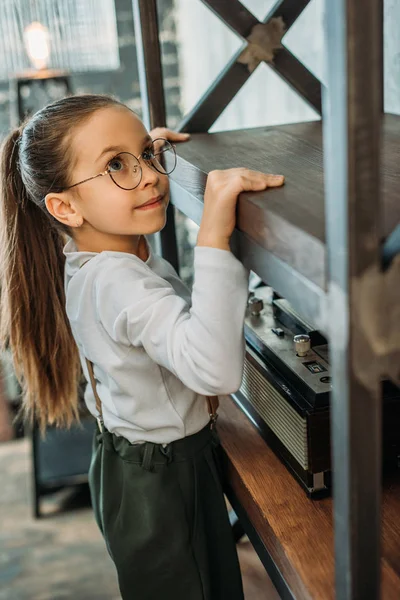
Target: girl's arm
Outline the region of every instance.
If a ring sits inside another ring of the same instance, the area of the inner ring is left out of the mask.
[[[245,349],[243,328],[248,289],[248,272],[230,251],[229,242],[235,225],[236,205],[239,194],[244,191],[260,191],[270,187],[280,187],[283,183],[283,177],[269,175],[244,169],[232,169],[224,171],[214,171],[209,174],[204,200],[204,207],[194,258],[194,271],[195,277],[190,311],[184,300],[177,295],[170,284],[156,275],[145,265],[132,256],[123,259],[108,257],[108,265],[100,270],[97,282],[97,293],[99,318],[108,333],[114,340],[127,345],[142,346],[155,362],[169,369],[190,388],[199,393],[213,395],[232,393],[240,387]]]
[[[114,341],[127,347],[142,347],[155,362],[171,371],[188,387],[201,394],[212,395],[232,393],[240,387],[244,357],[244,342],[243,327],[248,291],[248,272],[230,252],[212,247],[196,247],[194,253],[194,281],[191,307],[178,295],[167,281],[157,275],[134,257],[119,258],[103,257],[95,283],[95,294],[97,301],[97,318]]]

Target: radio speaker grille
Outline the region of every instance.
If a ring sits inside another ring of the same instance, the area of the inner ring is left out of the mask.
[[[247,357],[245,361],[243,377],[240,392],[255,409],[275,435],[293,456],[303,469],[308,470],[307,424],[306,419],[300,416],[285,399],[261,374]],[[258,358],[251,353],[256,362]]]

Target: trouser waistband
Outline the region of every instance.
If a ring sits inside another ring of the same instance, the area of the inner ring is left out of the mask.
[[[111,433],[105,429],[101,433],[98,428],[97,433],[98,441],[104,443],[104,447],[108,450],[114,451],[125,461],[142,465],[147,470],[152,470],[153,466],[168,464],[172,462],[181,462],[189,460],[211,443],[218,446],[219,440],[215,428],[211,428],[211,424],[206,424],[208,425],[197,433],[175,441],[165,445],[148,442],[141,444],[132,444],[123,437]]]

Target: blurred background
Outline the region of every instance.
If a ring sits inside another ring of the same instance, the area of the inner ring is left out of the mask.
[[[0,600],[74,598],[99,600],[119,597],[113,568],[88,508],[89,500],[85,480],[90,452],[92,422],[83,420],[84,428],[65,434],[49,429],[46,441],[41,440],[36,431],[25,431],[21,424],[12,423],[20,402],[20,391],[8,352],[2,354],[0,361]],[[132,0],[1,0],[0,29],[0,141],[12,127],[47,103],[71,93],[102,93],[114,95],[141,116],[142,110],[135,41]],[[229,29],[199,0],[159,0],[158,5],[168,127],[178,128],[182,117],[192,109],[211,83],[242,45],[242,41]],[[266,65],[262,63],[210,130],[217,131],[316,120],[320,117]],[[325,74],[323,25],[325,0],[312,0],[282,41],[323,83]],[[385,112],[400,113],[400,0],[385,0]],[[192,252],[198,228],[176,210],[177,233],[182,277],[190,286],[192,282]],[[274,0],[241,0],[260,21],[264,19],[274,4]],[[251,560],[246,568],[252,571]]]

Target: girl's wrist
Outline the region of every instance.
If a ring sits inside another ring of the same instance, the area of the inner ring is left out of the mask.
[[[226,250],[230,251],[229,239],[218,236],[214,236],[210,234],[199,234],[197,240],[197,246],[213,247],[214,248]]]

